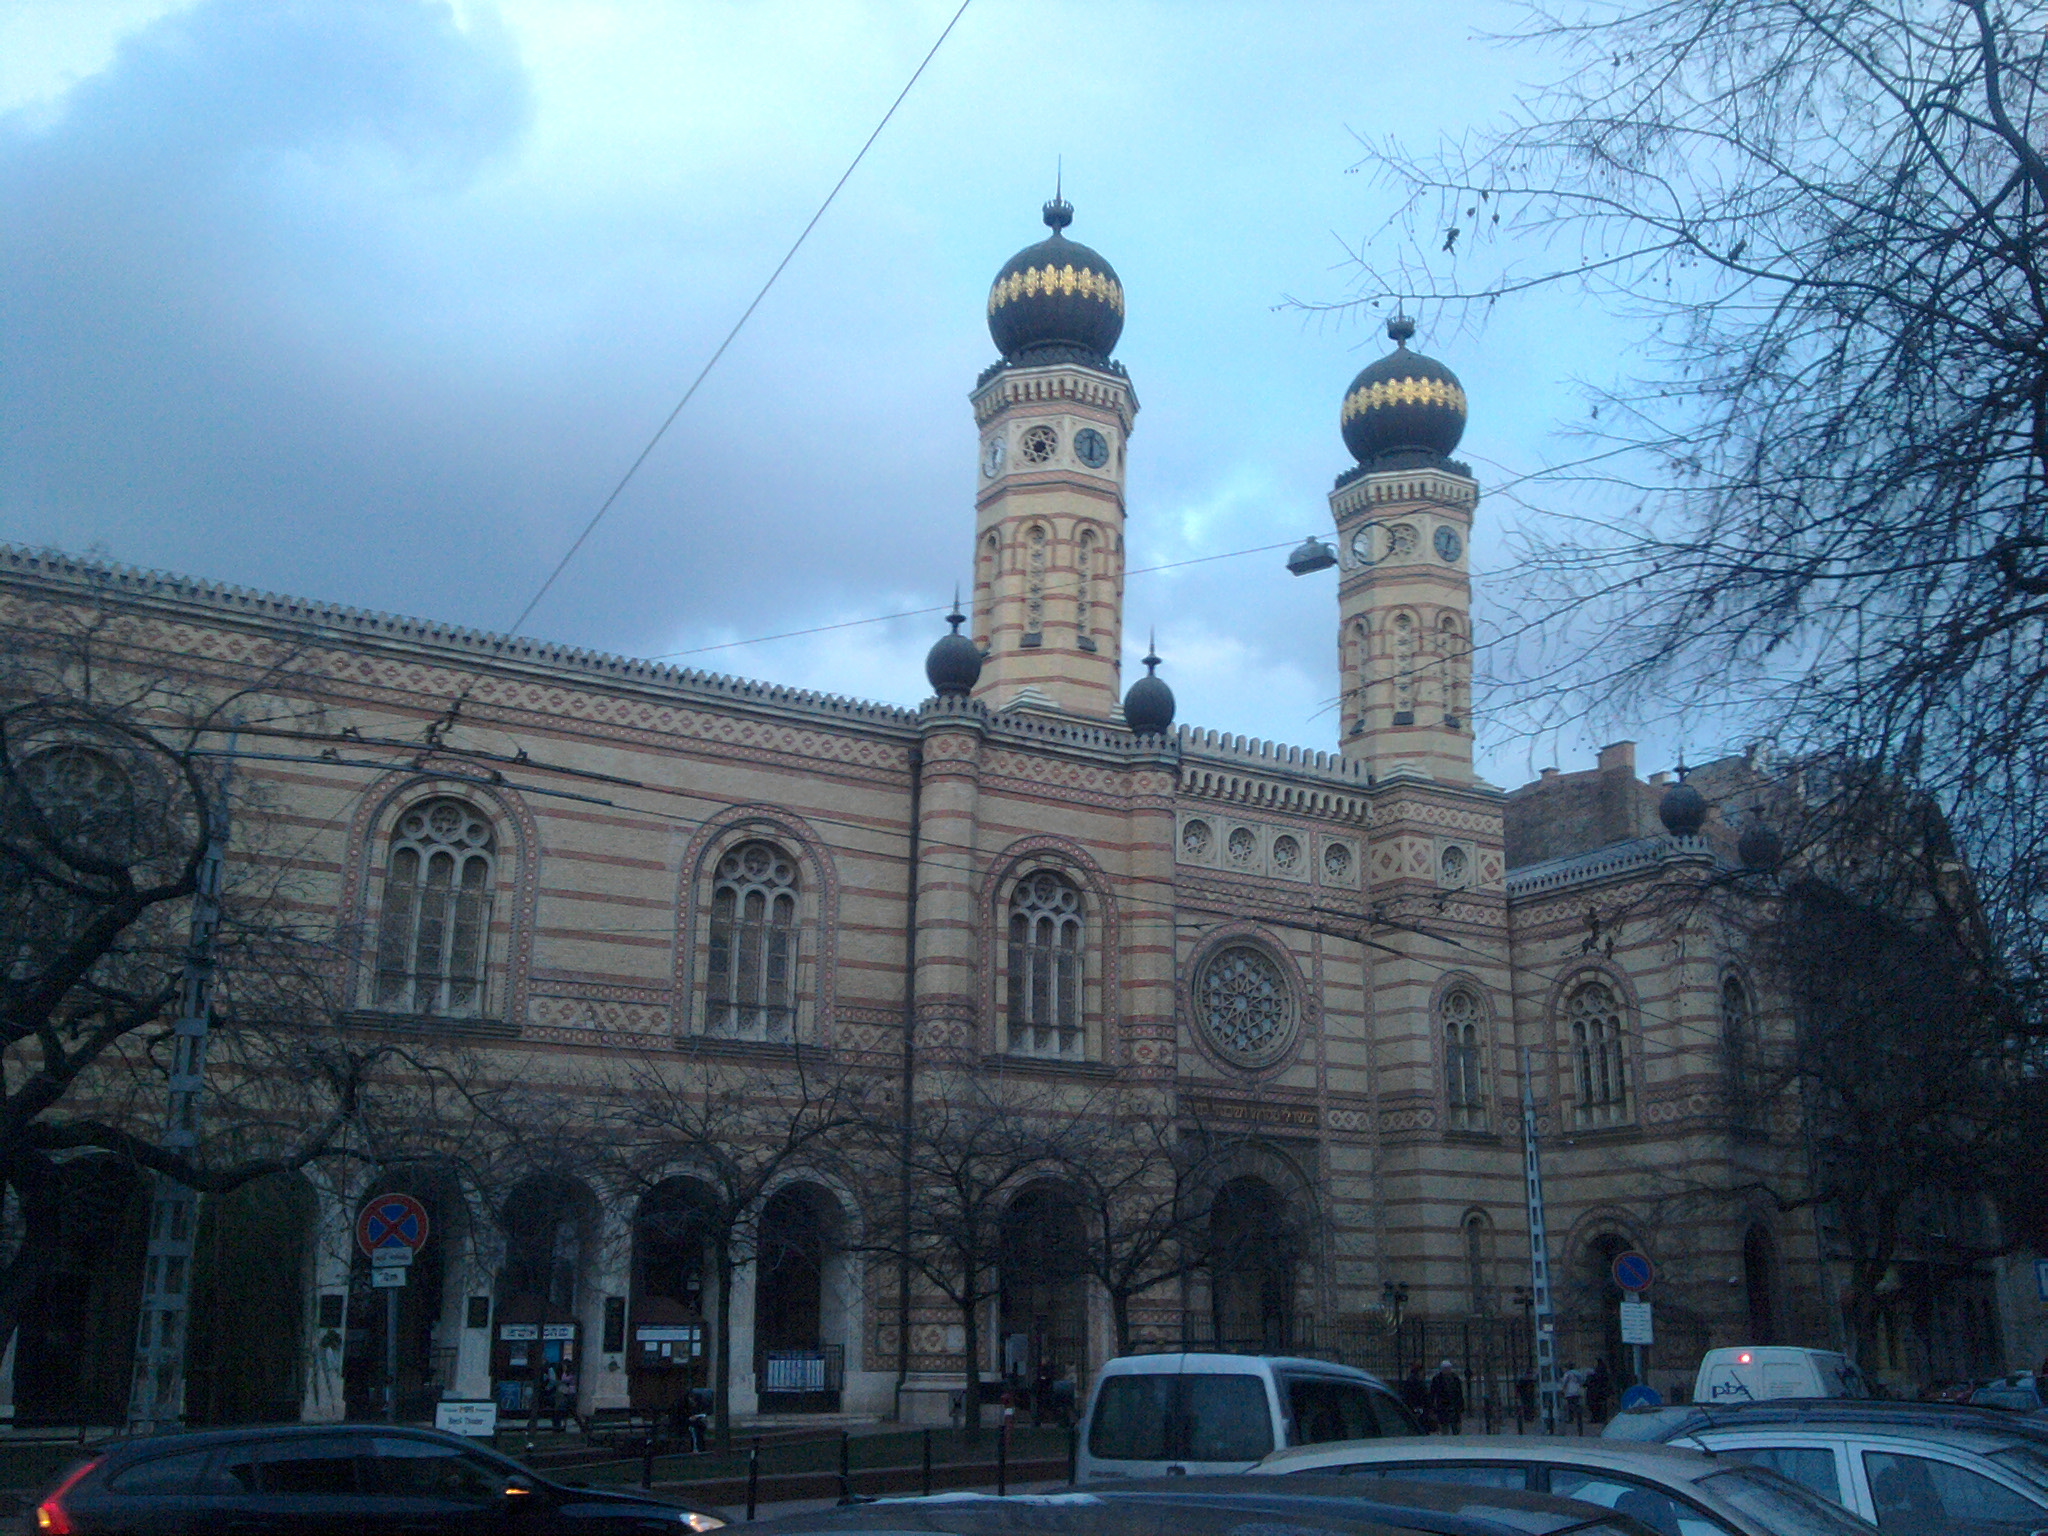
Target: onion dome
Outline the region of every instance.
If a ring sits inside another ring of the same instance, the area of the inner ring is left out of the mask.
[[[1691,837],[1699,833],[1708,815],[1709,806],[1704,796],[1696,789],[1684,782],[1685,767],[1678,768],[1679,780],[1667,788],[1658,805],[1658,817],[1670,835],[1677,837]]]
[[[1134,683],[1125,696],[1123,711],[1127,727],[1138,736],[1164,736],[1173,724],[1176,702],[1170,686],[1155,675],[1160,658],[1149,649],[1143,661],[1148,674]]]
[[[1048,239],[1020,251],[1002,266],[988,297],[988,323],[991,335],[1007,362],[1029,364],[1037,353],[1046,361],[1069,360],[1078,351],[1084,361],[1106,363],[1124,324],[1124,293],[1117,275],[1106,260],[1087,246],[1066,239],[1063,232],[1074,216],[1071,205],[1058,197],[1044,206],[1043,218],[1053,232]]]
[[[1737,854],[1743,868],[1759,872],[1770,872],[1777,868],[1783,857],[1783,841],[1779,834],[1764,820],[1761,808],[1757,808],[1738,838]]]
[[[1355,377],[1345,394],[1339,418],[1344,442],[1363,467],[1402,468],[1441,463],[1460,441],[1467,418],[1467,398],[1456,376],[1440,362],[1408,350],[1406,343],[1415,333],[1414,323],[1402,315],[1388,322],[1387,331],[1397,350],[1366,367]]]
[[[939,697],[963,697],[969,694],[978,681],[983,662],[982,652],[972,639],[959,632],[966,617],[959,611],[956,594],[955,610],[947,616],[953,631],[937,640],[928,653],[925,668],[930,684]]]

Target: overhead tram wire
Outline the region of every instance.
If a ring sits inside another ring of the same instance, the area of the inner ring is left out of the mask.
[[[813,232],[973,1],[961,0],[960,5],[797,237],[675,405],[513,621],[508,633],[516,635],[607,514],[689,403]],[[446,713],[442,729],[452,724],[468,694],[467,688]]]

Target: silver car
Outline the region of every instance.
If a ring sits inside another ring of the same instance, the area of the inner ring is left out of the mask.
[[[1607,1508],[1665,1536],[1874,1536],[1869,1525],[1776,1473],[1688,1449],[1625,1444],[1570,1437],[1497,1437],[1368,1440],[1321,1444],[1275,1451],[1256,1467],[1256,1474],[1343,1473],[1410,1482],[1448,1482],[1466,1486],[1545,1492]]]
[[[1875,1419],[1792,1423],[1731,1424],[1699,1428],[1671,1441],[1778,1471],[1872,1522],[1891,1536],[2025,1536],[2048,1529],[2048,1447],[2031,1435],[2015,1431],[1890,1423]]]

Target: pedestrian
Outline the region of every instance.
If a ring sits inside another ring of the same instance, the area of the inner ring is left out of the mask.
[[[1429,1387],[1425,1378],[1422,1364],[1418,1361],[1411,1366],[1401,1385],[1401,1397],[1425,1433],[1431,1432],[1434,1426],[1430,1403]]]
[[[1451,1435],[1459,1434],[1465,1405],[1465,1395],[1462,1382],[1451,1360],[1445,1359],[1428,1385],[1428,1402],[1439,1431]]]
[[[1612,1379],[1604,1357],[1598,1359],[1585,1381],[1586,1408],[1595,1427],[1604,1423],[1608,1414],[1608,1405],[1612,1390]]]
[[[553,1422],[554,1430],[558,1435],[564,1431],[564,1419],[574,1413],[578,1387],[577,1378],[573,1365],[564,1365],[557,1378],[553,1406],[554,1417]]]
[[[1053,1398],[1057,1374],[1049,1356],[1041,1356],[1036,1372],[1032,1397],[1034,1427],[1043,1426],[1053,1409]]]
[[[1567,1361],[1561,1384],[1561,1388],[1565,1403],[1567,1421],[1578,1431],[1582,1432],[1585,1424],[1587,1388],[1587,1373],[1579,1369],[1573,1361]]]
[[[539,1408],[541,1413],[552,1417],[554,1428],[557,1433],[561,1432],[560,1387],[560,1370],[557,1364],[549,1361],[544,1370],[539,1396]]]

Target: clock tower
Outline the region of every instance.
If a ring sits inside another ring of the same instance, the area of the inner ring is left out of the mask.
[[[1450,369],[1407,348],[1414,324],[1398,317],[1387,328],[1397,350],[1362,370],[1347,390],[1340,417],[1344,439],[1359,463],[1339,478],[1329,500],[1338,535],[1342,753],[1368,762],[1380,778],[1401,766],[1447,782],[1469,783],[1474,779],[1471,708],[1471,612],[1468,549],[1479,489],[1467,466],[1447,457],[1462,435],[1466,414],[1465,392]]]
[[[1106,719],[1119,711],[1125,514],[1125,448],[1138,406],[1124,368],[1109,357],[1123,327],[1124,294],[1115,272],[1098,253],[1063,236],[1074,210],[1057,197],[1043,209],[1051,237],[1014,255],[998,274],[988,299],[988,324],[1003,358],[983,373],[971,398],[980,437],[974,577],[974,639],[987,655],[973,694],[994,708],[1035,707]]]

